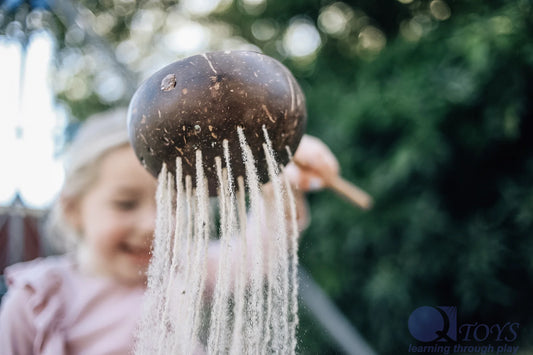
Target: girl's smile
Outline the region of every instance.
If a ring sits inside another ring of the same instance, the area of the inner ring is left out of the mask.
[[[118,248],[123,253],[131,258],[135,261],[142,265],[145,265],[149,263],[151,255],[151,249],[149,245],[137,245],[126,242],[119,243]]]

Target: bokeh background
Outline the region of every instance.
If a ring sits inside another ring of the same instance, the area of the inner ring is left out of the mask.
[[[0,38],[3,48],[19,48],[0,52],[0,68],[14,58],[23,70],[33,42],[44,37],[51,61],[23,81],[6,82],[10,69],[3,70],[3,106],[0,110],[4,143],[8,134],[14,144],[3,147],[0,184],[14,186],[1,210],[3,217],[25,214],[37,218],[25,228],[37,235],[47,204],[31,208],[20,193],[15,174],[27,176],[39,186],[44,172],[35,160],[42,147],[29,137],[44,135],[43,130],[31,133],[37,123],[23,125],[25,107],[32,106],[38,96],[50,95],[51,116],[56,118],[46,134],[54,148],[49,150],[56,157],[78,123],[94,112],[126,103],[139,83],[161,67],[183,57],[210,50],[245,49],[261,51],[283,62],[294,74],[306,94],[309,117],[308,132],[324,140],[340,160],[343,175],[372,194],[376,202],[372,211],[360,211],[328,191],[309,195],[313,221],[301,240],[300,256],[302,264],[371,347],[379,354],[403,354],[414,341],[406,325],[411,312],[421,306],[457,306],[459,323],[520,323],[518,337],[519,353],[531,353],[533,334],[533,184],[533,1],[415,0],[186,0],[2,1],[0,9]],[[304,354],[341,354],[339,347],[303,306],[299,333]],[[34,93],[7,111],[13,92],[22,92],[21,82],[27,87],[45,71],[48,94]],[[9,262],[8,247],[4,239],[2,256],[4,264]],[[16,144],[30,147],[18,158]],[[50,175],[52,190],[61,176]],[[24,259],[47,250],[25,252]],[[30,235],[26,243],[39,239]]]

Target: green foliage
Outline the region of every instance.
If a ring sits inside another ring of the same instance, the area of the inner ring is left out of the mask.
[[[408,344],[415,342],[406,329],[409,313],[421,305],[456,305],[459,312],[459,322],[474,321],[491,323],[520,322],[519,344],[525,349],[533,319],[528,297],[532,288],[531,277],[531,188],[533,148],[532,103],[532,39],[531,4],[524,2],[512,3],[480,13],[460,12],[415,43],[409,43],[399,37],[394,38],[379,56],[369,63],[352,60],[353,70],[346,70],[347,63],[338,63],[335,56],[319,56],[313,75],[304,79],[310,115],[309,132],[323,138],[338,156],[345,176],[367,189],[376,199],[376,207],[370,212],[358,212],[326,193],[312,196],[313,224],[302,241],[302,262],[370,341],[379,353],[396,354],[407,351]]]

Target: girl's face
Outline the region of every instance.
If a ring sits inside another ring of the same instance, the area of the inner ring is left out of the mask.
[[[75,205],[73,214],[76,228],[81,231],[82,239],[80,247],[80,267],[82,271],[98,275],[110,276],[122,282],[136,284],[146,281],[146,272],[150,257],[150,251],[154,230],[156,215],[156,204],[155,200],[156,180],[139,163],[131,147],[126,146],[116,149],[107,154],[100,163],[97,179]]]

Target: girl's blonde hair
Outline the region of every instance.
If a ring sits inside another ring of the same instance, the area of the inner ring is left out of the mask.
[[[66,201],[79,201],[83,195],[97,179],[101,160],[110,152],[115,149],[129,144],[126,119],[128,110],[124,108],[118,108],[94,115],[88,118],[80,128],[71,144],[67,149],[64,161],[65,179],[59,196],[51,208],[46,225],[47,234],[54,246],[61,251],[70,251],[74,249],[80,240],[80,233],[71,225],[66,217]]]

